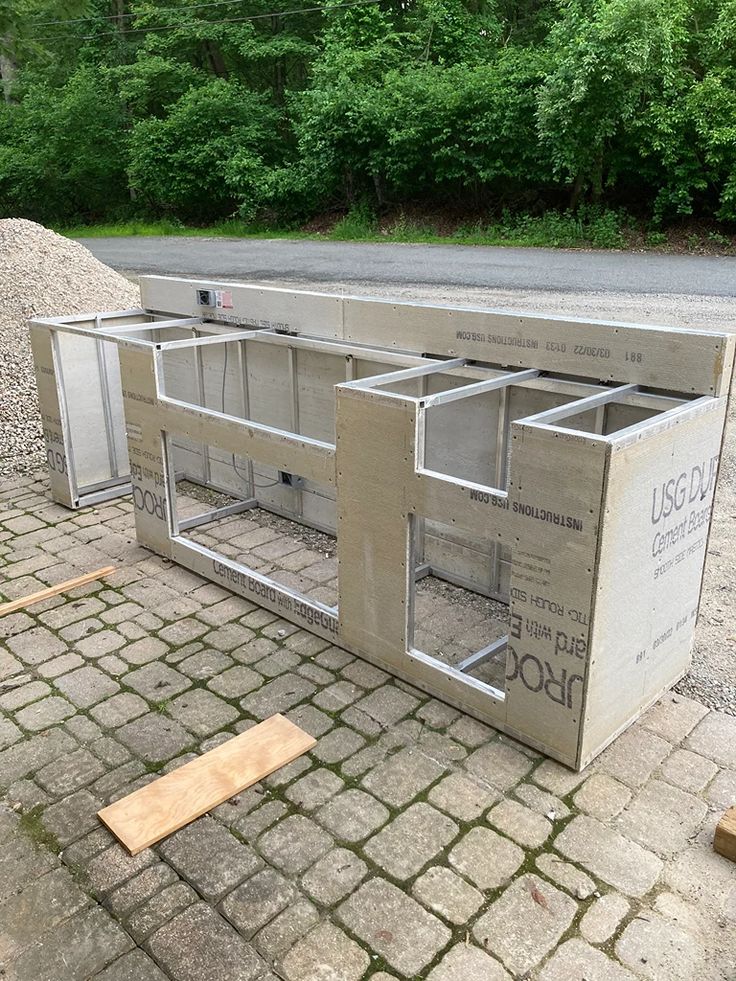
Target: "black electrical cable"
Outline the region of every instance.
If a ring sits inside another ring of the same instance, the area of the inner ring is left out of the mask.
[[[234,24],[314,12],[330,11],[348,8],[375,5],[384,0],[351,0],[351,2],[316,6],[277,11],[240,17],[215,20],[198,20],[203,25]],[[134,27],[83,35],[70,34],[31,36],[27,40],[36,41],[50,41],[70,39],[80,41],[138,33],[164,32],[193,26],[196,22],[184,21],[176,24],[148,27]],[[197,9],[197,7],[185,8],[161,8],[166,10],[185,13],[189,9]],[[59,24],[72,23],[60,19]],[[230,2],[230,0],[221,0],[221,2]]]
[[[266,483],[259,483],[249,477],[242,474],[235,462],[235,454],[231,453],[232,466],[238,476],[247,484],[251,484],[260,489],[276,486],[280,484],[278,480]],[[229,349],[229,344],[225,341],[225,350],[223,362],[222,388],[221,391],[221,411],[225,415],[225,403],[226,375],[228,363]]]

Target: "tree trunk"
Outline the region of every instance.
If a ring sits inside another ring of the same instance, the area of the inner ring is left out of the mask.
[[[0,49],[0,77],[2,81],[3,98],[6,103],[12,102],[12,89],[15,77],[17,66],[14,59],[10,53],[11,47],[11,39],[7,36],[3,41],[3,45]]]
[[[585,178],[582,172],[579,172],[575,180],[571,194],[569,206],[572,211],[576,211],[582,196],[585,184]]]
[[[205,41],[205,50],[211,71],[219,78],[227,79],[229,74],[222,54],[217,44],[210,41]]]

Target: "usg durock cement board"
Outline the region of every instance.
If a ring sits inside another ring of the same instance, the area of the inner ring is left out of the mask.
[[[729,334],[549,317],[471,308],[445,307],[236,284],[144,276],[141,310],[30,321],[53,497],[72,509],[132,492],[138,542],[575,768],[581,768],[686,671],[689,665],[734,357],[734,338]],[[312,568],[330,582],[311,590],[301,589],[299,528],[321,535],[337,549]]]

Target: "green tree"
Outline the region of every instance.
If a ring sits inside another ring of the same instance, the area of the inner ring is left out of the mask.
[[[243,187],[238,185],[237,174],[233,172],[232,159],[236,154],[244,167],[246,156],[250,167],[256,165],[264,169],[274,150],[274,134],[278,116],[262,96],[225,79],[210,79],[200,86],[189,89],[170,108],[163,118],[146,118],[135,124],[130,134],[128,171],[131,186],[154,213],[170,213],[189,220],[213,220],[229,214],[238,206]]]

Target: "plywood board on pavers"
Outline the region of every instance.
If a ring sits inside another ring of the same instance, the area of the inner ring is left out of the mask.
[[[274,715],[263,722],[98,812],[98,817],[133,855],[154,844],[306,752],[316,744],[316,740],[282,715]]]
[[[714,837],[714,848],[717,853],[730,860],[736,863],[736,806],[733,806],[726,812],[717,825]]]

